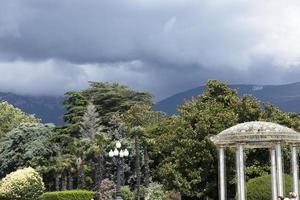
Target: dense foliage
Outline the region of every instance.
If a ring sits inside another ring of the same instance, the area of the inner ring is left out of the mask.
[[[36,168],[42,172],[47,170],[47,166],[50,166],[54,159],[57,155],[59,151],[59,146],[50,140],[55,136],[54,125],[50,124],[30,123],[22,123],[18,128],[14,129],[8,133],[4,141],[1,142],[0,151],[0,171],[1,177],[15,170],[20,167],[30,166]]]
[[[60,161],[65,164],[60,173],[57,174],[56,189],[71,189],[75,188],[86,189],[97,189],[102,180],[106,178],[111,178],[114,174],[108,171],[112,166],[111,159],[105,156],[111,147],[110,146],[115,139],[122,140],[130,146],[130,141],[126,142],[128,131],[120,117],[124,113],[125,113],[134,105],[138,103],[152,105],[151,95],[147,93],[134,91],[125,86],[117,84],[101,83],[91,82],[88,89],[81,91],[74,91],[66,93],[68,97],[64,102],[67,112],[64,116],[64,120],[68,123],[57,130],[60,132],[58,140],[62,149],[62,156],[60,156]],[[131,161],[129,161],[124,172],[123,180],[131,181],[133,174],[129,173]],[[74,184],[67,184],[71,182]]]
[[[210,137],[217,134],[223,130],[241,122],[261,120],[266,121],[271,121],[291,127],[299,131],[299,117],[297,114],[285,113],[270,105],[261,106],[260,102],[251,96],[238,97],[236,90],[230,89],[226,84],[215,81],[209,81],[207,84],[207,92],[194,98],[190,101],[187,101],[178,108],[179,115],[168,118],[162,121],[156,130],[157,137],[154,140],[154,157],[156,162],[155,174],[156,179],[162,183],[168,189],[174,189],[180,191],[183,195],[185,199],[202,199],[206,197],[217,199],[218,167],[216,147],[210,142]],[[246,171],[247,179],[269,173],[269,152],[264,149],[256,149],[254,150],[248,150],[246,156],[247,160]],[[234,176],[234,156],[232,150],[227,150],[227,177],[229,189],[229,195],[232,199],[235,195]]]
[[[82,92],[88,99],[92,101],[93,104],[97,106],[97,110],[101,116],[101,120],[104,125],[108,125],[111,117],[117,112],[119,113],[123,113],[130,109],[134,105],[137,103],[152,104],[152,95],[148,93],[143,92],[139,92],[132,90],[126,86],[121,85],[117,84],[102,83],[94,82],[90,82],[90,87],[86,90]]]
[[[63,117],[68,124],[65,128],[67,128],[67,133],[71,133],[75,136],[80,136],[79,129],[80,123],[82,122],[82,118],[85,113],[87,106],[91,103],[95,106],[99,115],[101,119],[99,122],[102,125],[106,126],[110,126],[110,121],[113,116],[117,113],[124,113],[137,103],[152,104],[152,95],[148,93],[139,92],[132,90],[126,86],[115,84],[106,83],[90,82],[90,86],[88,89],[81,91],[77,91],[67,92],[66,94],[68,97],[64,102],[67,112]]]
[[[44,189],[44,184],[41,177],[40,176],[33,168],[24,168],[26,169],[21,169],[14,172],[8,175],[1,181],[0,186],[0,199],[3,200],[36,200],[43,194],[45,187]]]
[[[32,123],[36,123],[40,121],[32,115],[25,114],[24,112],[17,108],[7,102],[1,102],[0,105],[0,138],[2,138],[7,133],[13,129],[18,127],[21,123],[27,123],[25,122]]]
[[[239,97],[236,90],[231,89],[224,83],[211,80],[207,82],[207,92],[195,97],[179,106],[178,115],[168,116],[164,113],[152,110],[153,103],[151,94],[135,91],[125,86],[116,84],[91,82],[89,87],[85,90],[68,92],[65,102],[66,112],[63,117],[66,124],[60,127],[40,123],[32,116],[28,115],[6,103],[0,106],[9,120],[1,119],[3,123],[0,126],[0,175],[4,176],[14,170],[19,168],[31,166],[35,168],[42,174],[47,190],[57,192],[44,194],[43,199],[70,199],[76,194],[83,199],[95,195],[95,200],[110,198],[114,195],[116,167],[107,154],[114,147],[116,140],[122,141],[123,147],[129,149],[131,155],[122,162],[121,174],[122,190],[123,199],[181,199],[187,200],[206,199],[218,199],[218,170],[217,150],[209,138],[238,123],[258,120],[275,122],[295,129],[300,131],[300,116],[295,113],[287,113],[269,104],[263,104],[251,96],[245,96]],[[245,152],[246,164],[246,180],[269,174],[270,169],[268,149],[252,149]],[[231,199],[235,197],[235,158],[233,149],[227,149],[226,153],[228,194]],[[283,149],[285,162],[289,162],[288,149]],[[254,187],[251,180],[248,184],[250,188]],[[82,190],[96,191],[91,193]]]
[[[123,200],[134,200],[134,193],[131,191],[129,186],[124,186],[126,187],[122,187],[121,190],[121,196]]]
[[[151,183],[145,190],[144,199],[147,200],[161,200],[165,199],[166,193],[163,189],[162,185],[155,183]]]
[[[98,190],[97,191],[95,196],[95,200],[107,200],[105,199],[109,200],[114,198],[113,197],[115,193],[115,186],[114,182],[107,179],[104,179],[101,183]]]
[[[269,200],[272,195],[271,186],[271,176],[269,175],[265,175],[263,176],[251,179],[248,181],[246,186],[247,188],[247,199],[250,200]],[[285,196],[289,196],[289,192],[293,191],[292,190],[292,177],[288,175],[285,175],[284,178],[284,182]]]
[[[217,200],[217,174],[218,163],[216,158],[217,154],[215,147],[210,140],[210,137],[235,124],[239,121],[239,117],[235,109],[239,101],[235,91],[228,88],[226,85],[212,81],[207,84],[208,91],[204,94],[184,103],[179,109],[180,116],[174,116],[162,122],[157,131],[162,132],[156,139],[156,146],[157,156],[159,160],[157,171],[157,178],[169,189],[175,189],[180,191],[184,194],[185,198],[203,198],[206,196]]]

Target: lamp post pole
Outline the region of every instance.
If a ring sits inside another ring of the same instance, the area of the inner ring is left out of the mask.
[[[112,149],[109,153],[109,157],[112,158],[114,163],[116,164],[117,168],[117,173],[116,190],[116,196],[115,200],[123,200],[121,196],[121,171],[122,159],[129,156],[129,152],[127,149],[123,150],[121,148],[122,146],[120,141],[117,141],[115,147],[114,152]]]
[[[117,163],[117,175],[116,190],[116,200],[122,200],[121,195],[121,176],[120,178],[121,165],[120,160],[122,160],[118,157],[117,159],[116,157]]]

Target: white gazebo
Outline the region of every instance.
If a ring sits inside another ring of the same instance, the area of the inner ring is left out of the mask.
[[[255,121],[238,124],[225,130],[213,137],[211,139],[218,148],[219,154],[219,200],[227,200],[226,194],[225,153],[225,147],[231,147],[236,148],[236,161],[237,183],[237,194],[238,200],[246,200],[245,183],[244,148],[268,148],[270,151],[272,186],[272,200],[277,200],[277,196],[284,196],[282,154],[281,146],[288,145],[291,147],[291,166],[293,181],[293,190],[297,195],[297,200],[299,200],[298,193],[298,169],[297,146],[300,142],[300,134],[292,129],[274,123],[268,122]]]

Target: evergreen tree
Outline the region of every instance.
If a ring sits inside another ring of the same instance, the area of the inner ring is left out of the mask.
[[[73,137],[80,137],[80,123],[81,125],[83,115],[85,114],[86,108],[89,103],[87,97],[82,94],[82,92],[78,91],[71,91],[66,93],[67,97],[64,101],[64,105],[67,111],[64,115],[63,118],[66,123],[67,121],[66,125],[62,127],[61,132],[65,134],[69,135]]]
[[[90,145],[89,149],[93,149],[93,154],[91,162],[90,162],[92,166],[91,166],[94,171],[95,169],[94,180],[94,184],[93,188],[97,188],[100,184],[103,179],[104,173],[105,175],[104,157],[104,153],[103,151],[105,147],[105,141],[106,137],[104,132],[101,132],[103,129],[101,125],[100,124],[100,119],[95,106],[91,103],[89,103],[83,116],[82,121],[80,125],[80,134],[82,138],[86,140],[86,139],[89,140]],[[84,169],[85,157],[87,157],[82,154],[81,155],[80,163],[81,162],[79,169],[80,175],[78,180],[82,182],[81,186],[83,189],[84,185],[84,184],[83,180],[79,180],[84,179],[85,175],[84,176],[85,171]]]
[[[152,135],[151,131],[156,124],[165,117],[164,113],[151,111],[151,106],[147,105],[139,104],[135,104],[125,113],[123,114],[122,118],[125,123],[129,129],[129,138],[131,138],[135,148],[135,179],[136,183],[135,185],[136,195],[136,199],[140,199],[140,187],[142,183],[141,177],[144,176],[144,185],[148,186],[150,182],[150,162],[149,151]],[[144,166],[144,172],[142,175],[141,169]]]
[[[88,97],[97,108],[98,113],[101,118],[101,124],[108,127],[112,117],[117,113],[122,114],[129,110],[131,106],[135,105],[137,103],[149,104],[153,104],[152,99],[152,95],[148,93],[135,91],[130,89],[126,86],[114,83],[115,84],[94,82],[90,82],[90,87],[86,90],[83,91],[83,94]]]
[[[16,128],[9,132],[5,140],[1,142],[0,147],[0,169],[2,177],[11,172],[21,167],[27,167],[29,166],[34,167],[44,174],[44,178],[49,177],[46,175],[52,171],[50,169],[55,161],[55,157],[59,154],[60,150],[59,145],[51,140],[56,136],[56,132],[54,130],[54,125],[50,124],[45,125],[38,123],[25,123]]]
[[[102,128],[100,125],[100,120],[99,115],[97,112],[95,105],[94,105],[91,103],[89,103],[83,116],[79,127],[80,127],[80,134],[82,138],[94,138],[95,134],[99,133],[102,129]]]

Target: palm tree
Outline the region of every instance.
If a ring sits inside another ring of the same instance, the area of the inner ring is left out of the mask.
[[[140,139],[144,134],[145,133],[143,128],[140,126],[136,126],[131,129],[130,133],[131,139],[132,137],[134,141],[135,155],[135,170],[136,184],[135,186],[136,200],[140,200],[140,195],[141,177],[141,158],[140,149],[141,151],[140,143]]]

